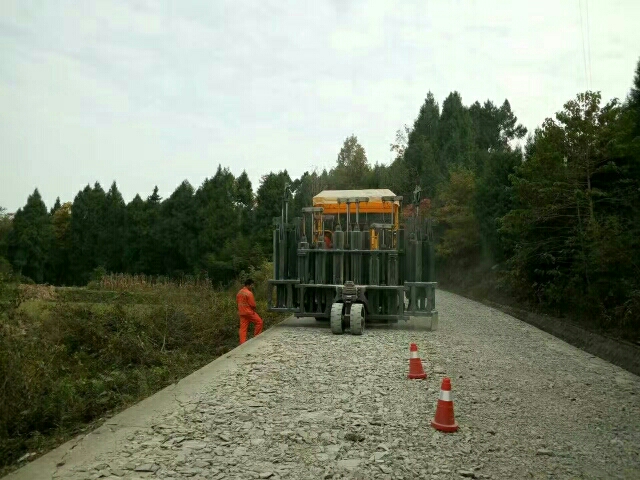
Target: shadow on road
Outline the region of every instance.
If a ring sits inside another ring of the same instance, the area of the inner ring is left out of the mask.
[[[423,323],[400,321],[392,324],[376,323],[366,323],[366,330],[387,330],[410,331],[431,331],[429,327],[430,324],[428,319]],[[330,331],[330,325],[328,321],[319,321],[313,318],[306,317],[300,318],[290,317],[279,324],[279,327],[296,328],[314,328],[316,329]]]

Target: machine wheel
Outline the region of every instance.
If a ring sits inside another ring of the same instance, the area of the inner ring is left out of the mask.
[[[334,303],[331,308],[330,322],[331,330],[333,334],[343,334],[342,317],[343,304],[341,303]]]
[[[352,335],[361,335],[364,333],[365,325],[365,309],[363,304],[352,304],[350,311],[350,330]]]

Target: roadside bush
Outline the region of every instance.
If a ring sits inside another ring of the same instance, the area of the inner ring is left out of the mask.
[[[7,281],[13,276],[13,272],[12,267],[9,261],[4,257],[0,255],[0,281]]]

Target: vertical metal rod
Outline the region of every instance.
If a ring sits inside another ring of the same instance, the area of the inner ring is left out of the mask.
[[[347,224],[346,233],[346,237],[345,241],[347,247],[350,245],[349,238],[349,234],[350,214],[350,203],[347,199],[346,205],[347,205],[346,212]]]
[[[288,198],[285,198],[285,223],[288,224],[288,208],[289,202]],[[286,196],[286,193],[285,194]]]
[[[278,245],[278,236],[277,229],[274,228],[273,233],[273,271],[274,279],[277,280],[279,279],[278,272],[278,263],[277,259]]]
[[[383,200],[383,213],[385,209],[386,208],[386,204],[387,202]],[[386,221],[386,216],[385,219]]]
[[[281,207],[281,213],[280,222],[283,227],[286,222],[285,221],[285,201],[286,197],[287,196],[283,195]]]

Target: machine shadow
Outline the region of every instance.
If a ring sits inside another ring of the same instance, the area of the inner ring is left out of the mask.
[[[386,330],[405,331],[423,331],[428,332],[432,331],[430,326],[430,322],[400,321],[396,323],[366,323],[365,334],[367,330],[378,331]],[[325,330],[329,333],[331,333],[329,321],[318,321],[314,318],[310,317],[304,317],[300,318],[290,317],[279,324],[279,327],[294,328],[308,328],[312,329]],[[348,329],[343,335],[350,335]]]

